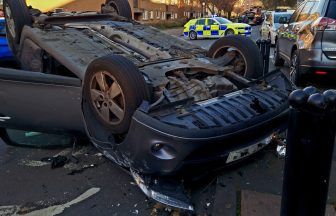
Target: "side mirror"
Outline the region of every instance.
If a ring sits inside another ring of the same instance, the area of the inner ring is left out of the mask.
[[[279,19],[279,23],[282,24],[289,24],[289,21],[287,17],[280,17]]]

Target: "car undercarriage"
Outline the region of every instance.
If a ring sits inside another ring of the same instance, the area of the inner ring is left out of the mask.
[[[285,129],[288,110],[287,95],[295,88],[281,72],[275,71],[268,74],[262,74],[262,58],[258,48],[250,39],[239,36],[230,36],[220,39],[207,51],[181,39],[174,37],[115,14],[87,13],[60,13],[43,14],[31,7],[28,11],[32,21],[21,26],[19,41],[10,40],[11,46],[23,70],[0,69],[1,106],[0,113],[10,119],[0,123],[0,127],[55,133],[67,133],[89,137],[90,141],[108,158],[123,167],[130,168],[133,176],[143,191],[149,196],[148,178],[164,178],[176,175],[183,175],[184,171],[192,168],[224,166],[241,160],[257,152],[268,144],[272,135]],[[11,28],[17,22],[21,22],[20,17],[8,16],[17,5],[5,0],[7,19],[14,21],[7,21],[7,28]],[[190,209],[190,205],[178,205],[179,199],[170,202],[151,196],[154,199],[172,206]],[[15,39],[14,34],[10,38]]]

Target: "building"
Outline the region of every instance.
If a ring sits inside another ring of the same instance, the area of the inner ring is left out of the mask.
[[[202,6],[199,0],[129,0],[129,2],[133,11],[133,16],[135,20],[147,22],[156,22],[165,20],[184,19],[188,19],[202,16]],[[27,3],[32,5],[37,8],[41,9],[45,11],[52,10],[56,8],[63,8],[67,11],[99,11],[103,3],[105,3],[105,0],[58,0],[49,1],[41,0],[27,0]]]

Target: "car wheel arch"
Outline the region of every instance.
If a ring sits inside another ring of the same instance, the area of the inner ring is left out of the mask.
[[[234,29],[231,28],[227,28],[225,31],[224,35],[227,35],[227,32],[232,31],[234,35],[235,34],[236,34]]]

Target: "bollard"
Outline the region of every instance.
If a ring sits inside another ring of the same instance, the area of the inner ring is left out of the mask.
[[[308,87],[303,90],[297,90],[291,93],[289,100],[291,106],[288,131],[287,136],[287,145],[283,183],[283,187],[281,207],[281,216],[324,216],[327,199],[330,174],[335,137],[336,119],[336,90],[330,90],[326,91],[322,94],[318,93],[315,87]]]
[[[260,39],[256,41],[256,43],[259,48],[262,55],[263,61],[263,75],[265,76],[269,71],[269,62],[270,54],[271,40],[268,40]]]

